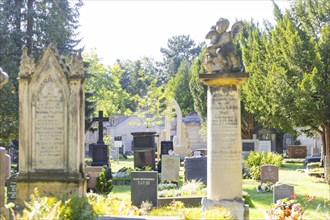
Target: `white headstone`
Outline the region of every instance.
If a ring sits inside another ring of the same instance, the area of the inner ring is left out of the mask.
[[[260,140],[259,145],[257,149],[258,152],[270,152],[271,150],[271,141],[261,141]]]
[[[179,179],[180,161],[180,157],[175,155],[162,155],[161,164],[162,162],[161,176],[161,180],[164,181],[178,181]]]

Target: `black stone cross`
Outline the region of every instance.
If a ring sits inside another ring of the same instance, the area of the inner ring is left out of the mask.
[[[103,137],[103,122],[105,121],[109,121],[109,118],[103,118],[103,111],[99,111],[99,117],[95,117],[93,118],[93,122],[97,121],[99,124],[99,129],[98,127],[99,132],[99,136],[98,139],[97,144],[104,144]]]

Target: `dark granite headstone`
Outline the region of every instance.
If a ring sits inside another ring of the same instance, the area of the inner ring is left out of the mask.
[[[255,147],[255,143],[254,142],[252,143],[242,143],[243,149],[242,147],[242,151],[254,151]]]
[[[108,147],[107,145],[95,144],[93,146],[93,160],[91,164],[91,166],[98,166],[109,165],[109,158]]]
[[[261,168],[260,182],[263,183],[269,182],[276,183],[278,181],[279,171],[278,166],[274,165],[270,165],[269,164],[265,165],[262,165]]]
[[[161,144],[161,155],[166,155],[170,154],[168,153],[171,149],[173,152],[173,141],[162,141]]]
[[[143,149],[141,150],[135,150],[134,153],[134,167],[137,167],[142,168],[145,166],[150,166],[153,168],[155,168],[155,151],[154,149],[150,150],[149,149],[143,150]]]
[[[155,149],[156,151],[155,144],[155,138],[156,132],[134,132],[130,134],[134,135],[133,136],[133,140],[134,158],[134,167],[138,167],[141,168],[144,166],[150,166],[155,169]]]
[[[185,179],[186,181],[193,180],[193,179],[202,181],[205,184],[207,184],[207,157],[195,157],[197,158],[191,157],[186,157],[185,160]]]
[[[158,184],[158,172],[154,171],[133,171],[131,174],[131,198],[132,204],[138,207],[140,207],[142,202],[147,201],[152,202],[153,206],[157,206],[157,202],[158,194],[157,190]]]
[[[291,197],[294,193],[294,186],[289,185],[285,184],[276,184],[274,185],[273,196],[273,202],[275,203],[279,200],[287,198],[290,199]]]
[[[7,203],[13,202],[14,203],[15,203],[16,197],[16,193],[17,187],[16,189],[17,183],[17,174],[15,174],[11,175],[6,181],[7,193]]]
[[[105,117],[103,117],[103,111],[99,111],[99,116],[93,118],[93,121],[95,121],[99,123],[98,129],[99,133],[97,144],[93,144],[92,147],[92,155],[93,161],[91,165],[92,166],[98,166],[109,165],[109,157],[108,146],[104,144],[103,137],[103,122],[108,121],[109,121],[109,118]]]

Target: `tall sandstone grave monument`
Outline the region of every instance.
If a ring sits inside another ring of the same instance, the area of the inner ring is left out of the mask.
[[[214,206],[223,206],[230,210],[236,219],[244,219],[244,203],[242,199],[242,168],[241,153],[242,149],[241,132],[240,95],[240,84],[246,81],[248,75],[241,71],[240,61],[234,50],[233,40],[242,29],[242,23],[238,22],[233,25],[230,31],[226,31],[229,26],[229,21],[221,17],[205,37],[210,40],[210,45],[206,51],[204,64],[207,74],[200,74],[200,79],[204,84],[208,86],[207,97],[207,148],[208,152],[207,159],[207,198],[203,198],[202,205],[204,210],[208,209]]]
[[[19,173],[17,181],[17,203],[27,200],[37,186],[41,195],[61,196],[64,195],[71,196],[75,195],[80,196],[84,196],[86,191],[86,177],[84,167],[84,146],[85,100],[83,63],[81,55],[74,56],[69,66],[62,60],[55,47],[50,45],[44,52],[39,64],[36,66],[33,59],[27,55],[27,48],[23,48],[19,77],[19,142],[20,146],[19,155]]]

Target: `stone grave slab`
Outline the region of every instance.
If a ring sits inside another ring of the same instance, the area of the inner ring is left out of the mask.
[[[87,189],[89,189],[95,191],[96,182],[96,178],[98,177],[100,172],[102,171],[103,167],[99,166],[87,166],[86,168],[86,172],[89,177],[89,179],[87,183]]]
[[[12,175],[6,180],[7,194],[7,203],[13,202],[14,204],[16,199],[17,185],[17,178],[18,174],[14,174]]]
[[[260,182],[263,183],[270,182],[274,183],[278,182],[279,175],[279,171],[278,166],[274,165],[270,165],[266,164],[268,165],[262,165],[261,167],[261,171]]]
[[[307,146],[301,145],[289,145],[288,148],[288,158],[305,158],[307,155]]]
[[[207,157],[186,157],[185,160],[185,179],[186,181],[193,180],[199,180],[203,182],[205,184],[207,184]]]
[[[147,201],[152,202],[153,206],[157,206],[158,190],[157,191],[158,183],[158,172],[154,171],[133,171],[131,174],[131,200],[133,205],[139,207],[140,207],[143,201]]]
[[[161,181],[178,181],[179,179],[180,161],[180,156],[172,155],[162,155],[161,163],[162,163]]]
[[[4,207],[5,197],[5,182],[6,178],[5,163],[5,155],[6,151],[5,148],[1,147],[0,148],[0,208]]]
[[[260,152],[270,152],[271,150],[271,141],[259,141],[259,145],[257,151]]]
[[[173,151],[173,141],[161,141],[161,155],[166,155],[170,154],[168,153],[170,150]]]
[[[286,184],[282,184],[278,183],[274,185],[273,196],[273,202],[275,203],[279,200],[287,198],[290,199],[290,198],[294,193],[294,186],[293,186]]]
[[[321,156],[321,149],[316,147],[312,147],[314,148],[311,148],[311,156],[313,157],[317,156]]]
[[[34,63],[34,59],[28,55],[28,50],[25,46],[22,53],[20,71],[18,75],[19,87],[19,148],[19,173],[17,179],[17,195],[16,200],[19,205],[28,199],[33,192],[36,186],[41,195],[52,195],[60,197],[66,194],[69,196],[85,196],[86,192],[86,180],[84,163],[85,117],[85,84],[83,62],[81,54],[78,54],[72,57],[72,61],[69,65],[63,60],[54,46],[51,45],[45,49],[41,58],[37,63]]]
[[[11,156],[7,154],[5,154],[5,169],[6,173],[5,178],[8,179],[11,175]]]

